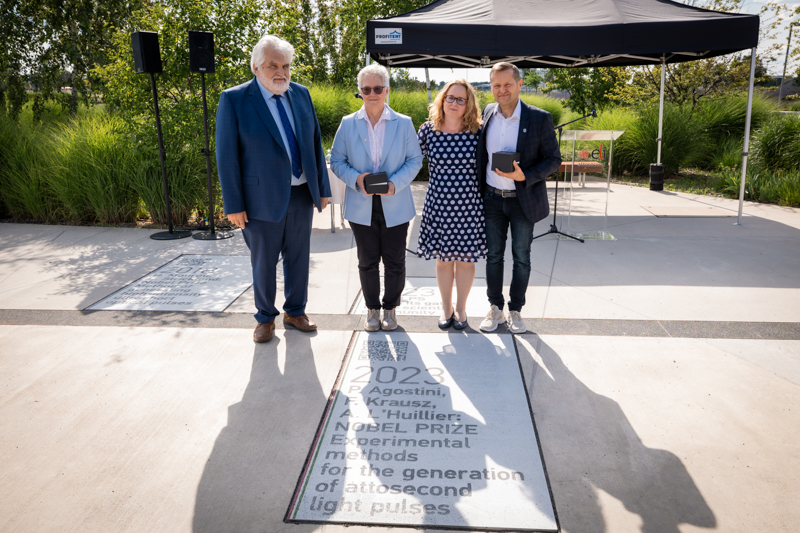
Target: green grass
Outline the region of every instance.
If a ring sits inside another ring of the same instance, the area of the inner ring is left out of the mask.
[[[785,171],[773,171],[761,169],[755,169],[751,172],[748,168],[747,178],[745,182],[745,199],[765,203],[772,203],[785,206],[800,207],[800,171],[789,172]],[[727,197],[738,198],[740,192],[741,178],[741,171],[737,169],[724,169],[715,184],[717,190]]]
[[[664,179],[663,190],[703,195],[720,196],[724,196],[717,186],[718,177],[716,174],[700,169],[683,169],[680,173]],[[612,182],[627,184],[631,184],[644,187],[649,187],[649,176],[642,176],[626,175],[623,177],[612,178]]]
[[[126,124],[100,106],[89,109],[82,108],[74,119],[59,104],[48,103],[43,123],[34,123],[30,105],[24,109],[17,124],[0,114],[0,216],[26,220],[63,221],[108,224],[125,224],[147,215],[157,224],[166,224],[159,158],[152,126]],[[685,107],[666,106],[662,157],[667,173],[664,186],[667,190],[738,197],[742,144],[746,100],[741,95],[706,102],[692,116]],[[800,206],[800,116],[775,113],[776,103],[757,96],[754,100],[751,154],[746,190],[748,199],[790,206]],[[605,109],[597,118],[569,125],[567,129],[626,130],[614,148],[615,174],[626,173],[621,180],[647,186],[649,164],[655,161],[658,109]],[[173,224],[182,225],[205,212],[207,200],[205,158],[199,151],[202,138],[179,145],[165,128],[167,168],[173,211]],[[323,134],[323,147],[329,149],[342,117],[359,109],[362,103],[349,88],[321,85],[309,87]],[[411,117],[417,129],[429,116],[426,91],[392,91],[390,98],[391,108]],[[523,94],[522,100],[552,113],[555,125],[575,119],[580,115],[564,108],[560,101],[537,94]],[[493,101],[492,93],[477,93],[481,107]],[[576,147],[595,150],[599,142]],[[148,138],[133,137],[132,130]],[[424,168],[419,177],[428,178]],[[215,198],[221,203],[218,187]]]
[[[727,197],[733,199],[738,199],[740,190],[741,169],[729,168],[716,171],[711,171],[695,168],[682,170],[679,174],[664,179],[664,190],[702,195]],[[748,175],[745,185],[745,196],[746,200],[792,207],[800,207],[800,172],[773,172],[766,170],[748,170]],[[645,187],[649,187],[649,177],[625,175],[626,176],[613,179],[615,183],[631,184]]]

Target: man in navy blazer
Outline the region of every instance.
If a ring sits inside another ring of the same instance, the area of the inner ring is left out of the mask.
[[[506,322],[511,333],[522,333],[527,330],[519,312],[524,304],[531,268],[530,256],[534,224],[549,215],[546,178],[561,165],[561,157],[551,114],[521,101],[519,94],[523,83],[519,69],[511,63],[503,62],[495,65],[490,72],[491,87],[496,103],[487,105],[483,113],[484,126],[478,144],[477,165],[479,187],[483,197],[488,251],[486,267],[487,295],[491,308],[479,328],[487,332],[494,331],[501,322]],[[503,288],[504,252],[509,228],[511,228],[513,265],[507,316],[503,316],[504,303]],[[491,154],[504,151],[520,153],[520,162],[514,162],[514,172],[492,171]]]
[[[243,229],[243,235],[251,253],[257,326],[254,332],[254,342],[267,342],[274,336],[274,320],[280,314],[274,304],[276,292],[276,269],[279,256],[283,257],[285,304],[284,325],[308,332],[316,330],[316,326],[305,313],[308,293],[311,230],[314,206],[320,211],[326,207],[331,195],[320,129],[309,91],[301,85],[289,81],[294,47],[276,36],[265,35],[252,50],[251,67],[255,79],[226,90],[221,95],[217,111],[216,134],[216,154],[225,212],[231,222]]]

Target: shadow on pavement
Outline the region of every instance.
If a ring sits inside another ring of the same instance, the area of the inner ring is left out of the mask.
[[[287,527],[282,520],[308,451],[307,441],[314,432],[328,396],[318,378],[309,334],[286,330],[283,339],[276,335],[271,342],[255,345],[251,377],[241,401],[229,407],[228,424],[217,437],[198,486],[192,529],[193,533],[213,533],[274,532]],[[282,373],[279,364],[280,342],[285,342],[285,365]],[[316,526],[290,526],[299,533],[312,531]]]
[[[529,353],[524,344],[518,343],[522,364],[533,376],[530,383],[531,401],[557,510],[564,530],[569,531],[613,533],[606,523],[597,490],[602,490],[622,503],[627,510],[640,516],[642,533],[678,533],[681,523],[703,528],[716,528],[717,520],[680,458],[668,450],[649,448],[642,442],[618,403],[607,397],[593,392],[572,373],[559,354],[538,336],[527,338],[536,353]]]

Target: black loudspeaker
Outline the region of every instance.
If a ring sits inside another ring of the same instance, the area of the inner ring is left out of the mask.
[[[159,73],[163,72],[160,54],[158,34],[154,32],[137,31],[131,34],[131,39],[136,73]]]
[[[215,67],[213,33],[209,32],[189,31],[188,33],[189,41],[190,71],[194,73],[215,73]]]

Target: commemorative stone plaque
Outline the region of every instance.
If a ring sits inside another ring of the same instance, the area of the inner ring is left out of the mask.
[[[438,316],[441,311],[441,301],[436,278],[407,278],[400,305],[396,309],[397,315],[410,316]],[[466,311],[468,316],[483,316],[486,312],[487,303],[485,293],[486,284],[484,279],[475,279],[473,286],[467,301]],[[355,306],[354,314],[367,314],[367,309],[362,295]],[[456,291],[454,287],[453,297],[455,302]]]
[[[344,361],[343,368],[321,422],[286,517],[288,521],[380,525],[449,527],[522,531],[557,531],[557,524],[512,337],[495,335],[378,333],[359,332]]]
[[[221,312],[227,307],[253,283],[249,257],[235,256],[183,255],[156,270],[133,283],[89,307],[92,310],[190,311],[211,312]]]

